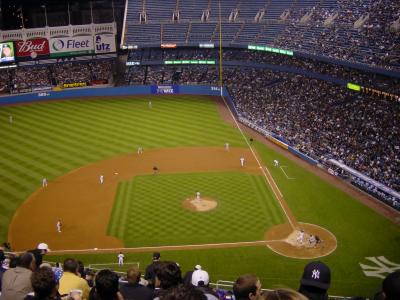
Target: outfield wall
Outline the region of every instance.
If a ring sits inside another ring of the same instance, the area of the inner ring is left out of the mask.
[[[189,94],[198,95],[221,96],[221,88],[217,86],[185,85],[145,85],[141,86],[108,87],[99,88],[90,88],[68,89],[60,91],[45,91],[20,95],[7,96],[0,98],[0,105],[16,104],[37,101],[45,101],[63,99],[89,97],[101,97],[108,96],[112,97],[117,96],[143,95],[158,94]],[[222,92],[224,96],[228,94],[225,87]]]

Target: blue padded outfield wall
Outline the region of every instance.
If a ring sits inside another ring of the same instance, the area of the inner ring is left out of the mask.
[[[183,86],[175,85],[154,85],[152,86],[133,86],[117,87],[95,88],[68,89],[60,91],[45,91],[34,93],[19,95],[15,95],[0,97],[0,105],[13,104],[37,101],[47,101],[51,100],[88,97],[121,96],[139,95],[162,94],[189,94],[198,95],[221,96],[221,89],[217,86],[211,86],[187,85]],[[223,95],[225,96],[228,94],[225,88],[223,88]]]

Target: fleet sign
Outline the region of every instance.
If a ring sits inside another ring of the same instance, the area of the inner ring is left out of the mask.
[[[95,41],[95,54],[104,53],[116,52],[115,37],[115,35],[109,34],[105,34],[101,35],[95,35],[94,39]]]
[[[36,39],[32,39],[24,41],[18,41],[15,43],[16,47],[16,55],[19,57],[24,57],[29,56],[34,57],[38,55],[48,55],[49,53],[49,44],[47,39],[43,38],[38,38]]]
[[[94,53],[93,40],[93,36],[79,36],[75,37],[54,38],[50,40],[50,55],[53,57],[69,56],[85,54],[90,54]]]

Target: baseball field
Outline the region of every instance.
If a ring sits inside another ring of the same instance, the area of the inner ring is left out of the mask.
[[[123,272],[131,262],[140,262],[141,270],[149,263],[153,250],[161,250],[162,258],[178,261],[185,271],[199,263],[210,273],[212,280],[233,280],[243,273],[257,273],[265,287],[289,286],[296,289],[304,266],[310,259],[319,259],[328,264],[332,271],[331,294],[369,296],[379,289],[382,278],[388,271],[400,269],[400,231],[398,214],[381,208],[379,213],[370,207],[376,206],[368,197],[286,153],[245,128],[239,130],[221,99],[202,96],[88,98],[0,107],[0,240],[8,240],[16,250],[31,249],[40,242],[47,242],[55,255],[47,258],[57,262],[70,255],[64,250],[83,250],[69,253],[88,264],[106,264],[116,262],[116,253],[121,249],[126,255],[127,266],[116,270]],[[302,244],[296,240],[301,229],[307,233],[320,236],[323,243],[310,246],[306,238]],[[62,233],[57,232],[56,223],[59,218],[63,222]],[[47,179],[49,185],[42,187],[43,177]],[[279,160],[279,166],[272,165],[274,160]],[[240,158],[244,158],[244,167],[240,163]],[[143,153],[138,153],[138,148],[143,148]],[[381,212],[389,212],[385,218]]]

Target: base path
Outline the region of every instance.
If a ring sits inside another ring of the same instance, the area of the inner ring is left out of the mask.
[[[158,166],[159,174],[176,173],[238,171],[261,175],[258,165],[248,148],[232,148],[227,152],[221,144],[221,147],[209,148],[171,148],[145,151],[141,154],[134,153],[91,164],[68,173],[50,182],[46,188],[40,188],[29,197],[18,209],[9,227],[9,241],[16,251],[34,248],[39,242],[47,242],[52,250],[64,249],[123,248],[123,242],[115,237],[107,236],[107,229],[119,182],[129,180],[138,175],[153,175],[153,167]],[[62,233],[57,233],[56,226],[57,219],[61,219],[63,224]],[[246,161],[245,166],[241,168],[239,158],[243,156]],[[104,183],[100,185],[100,175],[104,175]]]

